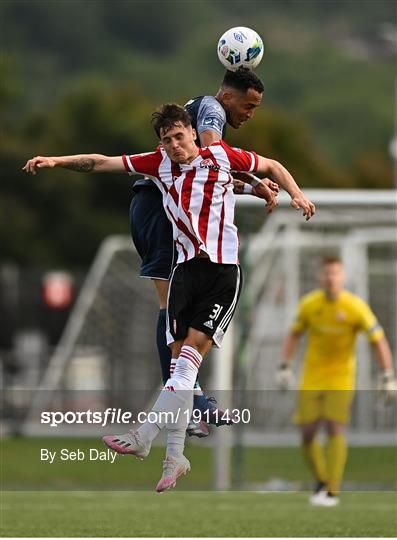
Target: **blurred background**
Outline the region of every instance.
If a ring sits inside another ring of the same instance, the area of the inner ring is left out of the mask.
[[[156,300],[152,284],[138,278],[139,260],[129,239],[128,211],[133,188],[128,176],[74,174],[64,169],[28,176],[20,170],[30,156],[97,152],[112,155],[145,152],[158,144],[150,123],[150,113],[160,104],[171,101],[182,103],[198,95],[215,94],[225,73],[216,55],[216,43],[223,32],[234,25],[253,27],[263,38],[266,52],[257,72],[265,84],[263,104],[249,125],[237,132],[229,129],[227,141],[281,161],[318,204],[317,216],[308,224],[291,211],[283,197],[278,211],[268,219],[262,206],[246,199],[238,203],[237,218],[242,237],[242,262],[246,275],[245,290],[224,357],[203,367],[203,383],[216,394],[221,403],[249,407],[253,415],[250,426],[210,438],[191,450],[205,457],[204,487],[266,485],[275,476],[294,488],[310,481],[303,469],[295,468],[298,438],[290,421],[295,396],[275,391],[274,372],[279,362],[281,344],[299,297],[315,286],[317,265],[325,253],[341,254],[348,271],[349,288],[371,303],[396,353],[396,203],[395,126],[397,21],[394,1],[285,0],[257,2],[213,1],[42,1],[4,0],[0,4],[1,75],[0,98],[1,129],[0,240],[0,353],[2,386],[3,434],[43,437],[56,434],[54,430],[43,431],[38,421],[39,411],[118,407],[136,412],[146,408],[161,380],[155,345]],[[395,426],[397,412],[380,404],[373,390],[376,372],[365,343],[360,343],[359,394],[356,400],[350,437],[358,457],[346,474],[352,485],[396,486]],[[37,484],[11,461],[23,450],[24,440],[10,438],[3,448],[10,459],[5,481],[10,488]],[[95,485],[96,478],[59,470],[44,481],[51,487]],[[87,425],[82,430],[56,431],[57,436],[87,435]],[[233,446],[234,479],[223,452]],[[272,467],[256,468],[265,450]],[[121,469],[114,486],[125,486]],[[358,463],[371,462],[375,468],[359,469]],[[211,453],[214,441],[223,454]],[[142,475],[139,486],[152,481]],[[31,443],[41,448],[44,438]],[[192,486],[202,485],[193,476]]]

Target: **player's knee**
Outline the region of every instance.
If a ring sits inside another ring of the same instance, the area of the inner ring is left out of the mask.
[[[183,340],[179,340],[174,342],[171,344],[171,350],[172,358],[176,359],[177,358],[179,357],[183,343]]]
[[[302,427],[301,436],[302,434],[302,440],[303,444],[311,444],[315,438],[318,426],[317,424],[310,424]]]
[[[312,443],[313,441],[315,436],[315,432],[302,432],[302,440],[303,444],[307,445]]]
[[[340,423],[333,421],[327,421],[326,424],[326,429],[327,435],[331,437],[339,435],[343,433],[344,429],[344,425]]]
[[[203,333],[199,331],[192,328],[189,328],[188,334],[184,341],[184,345],[188,345],[196,349],[203,357],[212,347],[212,338]]]

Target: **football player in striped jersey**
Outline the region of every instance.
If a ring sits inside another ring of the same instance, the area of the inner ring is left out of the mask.
[[[143,174],[152,180],[162,193],[163,204],[171,223],[178,254],[177,265],[173,271],[168,303],[167,340],[175,360],[175,369],[162,390],[147,419],[138,430],[115,436],[104,436],[103,441],[111,448],[120,454],[131,454],[143,459],[149,454],[152,442],[162,429],[167,429],[167,451],[163,466],[163,474],[156,488],[159,493],[175,485],[178,477],[190,470],[190,463],[183,454],[186,431],[193,404],[193,389],[202,360],[214,344],[219,347],[236,308],[241,287],[241,272],[238,262],[238,235],[234,220],[234,194],[230,171],[234,170],[258,173],[269,176],[290,194],[292,208],[303,210],[303,215],[308,221],[314,214],[316,208],[300,189],[288,171],[279,162],[259,156],[254,152],[230,148],[222,139],[200,150],[195,143],[196,133],[186,110],[175,104],[167,104],[153,114],[153,124],[161,143],[155,151],[143,154],[112,157],[96,154],[53,157],[36,157],[29,160],[22,169],[35,175],[37,169],[59,167],[82,172],[127,172],[131,174]]]
[[[149,179],[138,179],[133,186],[134,195],[130,207],[130,223],[133,242],[142,260],[140,272],[141,277],[152,279],[156,289],[160,308],[157,324],[157,344],[164,384],[168,378],[172,367],[170,350],[166,343],[166,309],[170,277],[175,263],[174,257],[175,251],[171,225],[165,213],[160,192]],[[201,96],[188,101],[185,106],[190,115],[193,127],[197,133],[196,144],[202,148],[225,138],[227,123],[236,130],[253,117],[256,109],[261,104],[264,87],[260,79],[251,71],[242,67],[237,72],[227,71],[216,96]],[[269,212],[276,207],[277,184],[268,179],[260,180],[251,175],[245,174],[245,182],[239,180],[244,173],[234,173],[234,193],[239,194],[250,194],[266,199]],[[216,401],[204,395],[197,380],[195,387],[194,408],[199,410],[209,423],[219,425],[232,423],[222,419],[224,414],[216,408]],[[210,434],[204,422],[191,420],[188,427],[188,434],[202,437]]]

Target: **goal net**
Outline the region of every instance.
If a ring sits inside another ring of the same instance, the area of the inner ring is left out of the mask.
[[[235,327],[245,330],[239,339],[244,339],[243,356],[236,359],[241,368],[244,399],[252,413],[249,428],[252,440],[287,442],[295,432],[291,425],[291,413],[296,396],[292,392],[286,395],[276,390],[275,374],[281,359],[282,342],[288,331],[299,300],[302,295],[318,287],[317,276],[321,260],[324,256],[335,255],[341,257],[347,273],[347,288],[369,303],[384,329],[394,353],[397,349],[396,322],[397,246],[396,229],[397,221],[395,192],[322,192],[310,194],[317,203],[317,213],[311,221],[305,222],[300,215],[286,206],[286,202],[253,234],[247,236],[241,241],[247,243],[243,263],[246,271],[245,302],[241,304]],[[371,352],[364,337],[359,337],[357,354],[357,391],[351,425],[351,437],[356,440],[391,442],[396,424],[395,408],[383,407],[376,391],[377,365],[371,358]],[[239,219],[243,221],[249,207],[239,209]],[[297,379],[301,364],[295,361]]]
[[[315,217],[306,223],[301,214],[289,207],[288,198],[281,194],[279,209],[266,217],[263,201],[249,197],[239,197],[237,205],[236,220],[241,236],[241,260],[244,276],[244,287],[238,310],[223,347],[204,363],[200,375],[202,385],[217,397],[222,407],[230,406],[250,410],[249,422],[240,424],[231,430],[219,429],[204,443],[213,446],[215,454],[215,486],[225,490],[230,484],[230,463],[227,449],[233,446],[297,444],[298,438],[291,421],[296,392],[282,393],[275,388],[275,372],[280,362],[281,346],[301,296],[317,286],[316,275],[322,256],[332,254],[342,257],[347,273],[347,288],[368,302],[384,328],[395,357],[397,346],[396,283],[397,279],[396,208],[396,191],[333,191],[323,190],[306,192],[318,207]],[[138,275],[140,262],[129,237],[110,237],[104,241],[91,267],[59,344],[37,389],[23,426],[24,433],[53,435],[61,432],[40,424],[39,415],[44,409],[57,411],[118,408],[136,413],[151,404],[161,380],[155,340],[158,307],[153,285]],[[349,435],[351,441],[362,444],[388,444],[393,442],[397,417],[395,407],[384,407],[375,390],[377,369],[364,338],[358,342],[357,392]],[[98,426],[63,425],[63,432],[99,435]],[[294,365],[298,375],[300,364],[298,360]]]

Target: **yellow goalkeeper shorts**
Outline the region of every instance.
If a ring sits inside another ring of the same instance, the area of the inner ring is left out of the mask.
[[[304,424],[311,423],[318,420],[329,420],[345,424],[349,422],[351,407],[354,391],[350,390],[300,390],[298,394],[298,403],[293,418],[293,422],[297,424]]]

